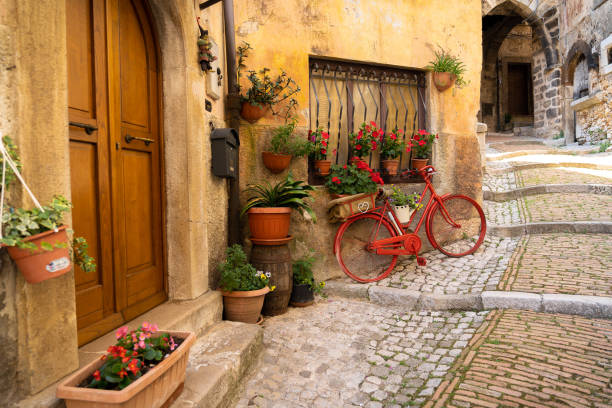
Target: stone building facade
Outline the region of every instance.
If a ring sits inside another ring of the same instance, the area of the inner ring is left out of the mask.
[[[483,22],[483,50],[484,60],[481,93],[481,108],[479,119],[487,123],[490,131],[516,128],[515,133],[520,134],[521,119],[518,126],[504,126],[503,115],[507,113],[502,106],[509,90],[503,86],[507,81],[501,68],[507,49],[501,45],[518,47],[519,40],[514,37],[516,28],[526,24],[531,27],[533,40],[531,54],[527,59],[531,60],[531,82],[533,110],[532,132],[523,133],[545,138],[559,138],[564,136],[566,142],[595,142],[610,137],[609,116],[610,109],[609,72],[609,56],[612,12],[609,0],[530,1],[526,0],[482,0]]]
[[[73,199],[75,209],[66,222],[88,238],[100,264],[94,279],[78,270],[35,285],[26,282],[4,250],[1,255],[0,280],[0,379],[0,401],[24,407],[56,406],[54,383],[90,360],[112,340],[112,328],[143,317],[166,327],[200,332],[221,319],[222,301],[215,285],[232,223],[239,219],[230,212],[242,203],[231,199],[232,182],[212,175],[210,132],[215,128],[235,126],[240,132],[240,184],[276,179],[262,167],[260,155],[272,129],[280,124],[278,117],[268,116],[254,125],[236,121],[235,99],[229,98],[226,45],[233,38],[248,41],[254,49],[247,68],[284,68],[304,90],[299,95],[299,131],[304,135],[311,126],[310,57],[316,57],[421,73],[420,96],[423,127],[440,134],[432,162],[441,171],[434,181],[440,193],[459,191],[481,200],[480,148],[476,133],[481,64],[480,0],[384,1],[336,0],[325,2],[290,0],[234,0],[235,30],[229,38],[220,2],[201,11],[197,0],[5,0],[0,11],[0,131],[15,140],[24,164],[24,176],[40,201],[47,202],[57,193]],[[150,190],[142,184],[156,188],[160,210],[150,217],[159,228],[155,243],[162,283],[154,298],[136,290],[136,307],[120,296],[128,285],[121,271],[121,250],[144,240],[139,229],[117,246],[96,243],[120,233],[113,214],[137,214],[143,209],[127,206],[121,212],[108,211],[111,197],[126,195],[135,201]],[[325,204],[329,199],[323,187],[317,187],[315,207],[320,220],[317,224],[297,218],[292,223],[296,249],[315,248],[323,260],[316,272],[318,279],[341,274],[330,250],[336,226],[325,222]],[[467,68],[467,87],[438,93],[424,71],[438,45],[461,57]],[[150,183],[146,165],[141,173],[123,172],[123,179],[108,180],[111,189],[97,182],[120,157],[117,152],[126,151],[122,166],[137,162],[152,151],[161,158],[155,172],[159,185]],[[198,65],[198,21],[217,45],[220,76],[209,77]],[[149,125],[156,126],[154,142],[126,137]],[[31,208],[32,202],[18,189],[7,198],[12,206]],[[308,178],[308,162],[295,159],[290,167],[296,178]],[[134,111],[121,111],[121,97],[128,91],[136,94]],[[134,42],[133,53],[123,59],[117,43],[122,37]],[[134,82],[121,86],[123,63],[128,64]],[[82,201],[84,185],[85,192],[101,192],[97,200]],[[85,224],[87,210],[100,219],[94,226]],[[122,123],[123,118],[135,114],[136,123]],[[440,25],[440,21],[463,21],[454,25]],[[155,102],[145,105],[140,94]],[[95,228],[106,228],[107,234],[99,234]],[[87,170],[98,176],[87,180]],[[151,79],[142,87],[142,78]],[[138,94],[144,89],[157,91]]]

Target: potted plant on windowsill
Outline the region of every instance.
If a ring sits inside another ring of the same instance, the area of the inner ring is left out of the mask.
[[[388,201],[393,207],[395,213],[402,224],[408,223],[413,213],[422,207],[420,200],[420,195],[417,193],[405,193],[396,186],[392,186],[391,190],[387,192],[389,198]]]
[[[247,202],[242,211],[248,215],[248,221],[252,240],[264,241],[269,244],[287,239],[289,233],[291,210],[296,209],[302,213],[307,212],[316,222],[316,217],[307,200],[310,198],[310,192],[314,190],[312,186],[305,184],[301,181],[294,180],[290,172],[286,178],[273,186],[266,182],[262,184],[250,184],[245,191],[249,196]]]
[[[412,158],[411,163],[414,170],[419,170],[426,166],[430,157],[434,141],[438,138],[438,134],[432,134],[423,129],[421,129],[411,137],[410,145],[412,152]]]
[[[221,265],[221,274],[220,287],[223,298],[225,320],[238,321],[246,323],[257,323],[260,316],[266,294],[276,288],[274,286],[270,287],[268,285],[271,276],[269,272],[257,271],[252,265],[247,262],[247,257],[240,245],[236,244],[226,249],[226,259]]]
[[[343,220],[352,215],[374,208],[376,195],[378,190],[378,185],[383,185],[384,183],[379,173],[372,170],[367,163],[358,157],[352,157],[351,164],[343,165],[332,165],[330,174],[325,184],[333,200],[328,203],[328,215],[330,222],[338,222]]]
[[[115,345],[108,348],[106,354],[80,369],[59,384],[56,394],[58,398],[65,399],[67,408],[78,407],[123,407],[128,408],[145,407],[156,408],[168,405],[180,395],[185,376],[189,350],[195,340],[195,335],[190,332],[171,331],[165,332],[158,331],[157,326],[144,322],[138,329],[129,331],[127,326],[122,327],[116,332],[117,341]]]
[[[353,157],[362,158],[367,156],[372,151],[376,151],[381,136],[384,136],[384,131],[378,128],[376,123],[372,121],[367,125],[364,121],[360,126],[358,132],[349,134],[349,143]]]
[[[397,175],[399,164],[399,158],[403,150],[406,146],[405,143],[399,140],[399,136],[403,134],[403,130],[395,128],[394,130],[387,134],[380,135],[381,144],[380,153],[382,166],[388,175],[393,176]]]
[[[433,80],[434,84],[441,93],[455,84],[459,87],[463,87],[466,83],[462,76],[466,71],[464,63],[457,57],[454,56],[444,49],[440,48],[439,50],[434,52],[435,56],[434,60],[425,68],[433,72]]]
[[[326,298],[326,295],[322,292],[325,285],[325,281],[317,282],[315,281],[312,269],[315,261],[314,252],[309,255],[302,257],[294,262],[292,266],[293,280],[293,286],[290,301],[290,305],[297,307],[304,307],[312,305],[314,302],[314,297],[315,293]]]
[[[295,129],[297,125],[297,118],[294,117],[275,129],[272,137],[268,151],[262,151],[262,160],[266,168],[275,174],[280,173],[289,166],[292,157],[302,157],[308,155],[311,149],[310,143],[306,138],[300,137],[295,134]]]
[[[295,94],[300,91],[300,87],[282,69],[280,74],[274,80],[269,74],[270,68],[263,68],[258,71],[249,70],[247,77],[250,85],[245,94],[241,94],[241,116],[250,123],[254,123],[266,114],[273,106],[291,98]],[[246,68],[245,61],[248,56],[248,51],[252,49],[248,43],[244,42],[244,45],[238,47],[237,51],[238,61],[238,78],[240,79],[243,69]]]
[[[326,176],[330,174],[331,161],[327,160],[329,136],[329,133],[323,131],[321,126],[314,131],[309,131],[309,135],[308,138],[311,144],[312,153],[311,154],[316,174],[320,176]]]

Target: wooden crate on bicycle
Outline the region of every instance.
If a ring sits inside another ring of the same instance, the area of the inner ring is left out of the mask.
[[[377,193],[362,193],[341,197],[333,200],[328,203],[328,214],[329,222],[332,223],[343,222],[351,216],[364,213],[375,208],[375,201]]]

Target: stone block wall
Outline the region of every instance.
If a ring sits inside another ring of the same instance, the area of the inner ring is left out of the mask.
[[[602,93],[599,98],[603,102],[594,105],[587,109],[576,112],[576,118],[582,130],[577,136],[577,143],[586,143],[597,144],[606,139],[612,140],[612,74],[608,74],[604,77],[600,77],[597,85]]]
[[[532,72],[534,96],[534,121],[535,135],[539,137],[551,138],[561,131],[561,97],[562,93],[561,80],[561,70],[559,66],[552,69],[547,69],[545,56],[543,51],[536,54],[533,59],[533,68]]]

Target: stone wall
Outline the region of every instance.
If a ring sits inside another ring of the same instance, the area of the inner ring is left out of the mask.
[[[534,126],[537,137],[550,138],[559,133],[561,129],[561,70],[559,66],[551,70],[547,69],[544,53],[540,52],[534,56],[533,71],[532,70],[534,95]]]
[[[427,129],[441,134],[434,153],[434,165],[441,170],[435,181],[440,193],[458,190],[481,200],[480,150],[475,132],[479,99],[481,60],[481,20],[479,0],[460,0],[452,2],[436,0],[426,2],[415,0],[400,2],[389,0],[374,2],[363,0],[335,0],[324,2],[306,2],[295,0],[235,0],[235,13],[238,45],[243,39],[255,48],[247,62],[248,69],[258,69],[264,66],[270,67],[275,74],[282,66],[303,90],[298,97],[299,107],[299,133],[306,134],[309,124],[309,78],[308,61],[309,55],[422,69],[429,63],[438,45],[461,57],[466,64],[468,85],[460,90],[455,88],[440,94],[428,83],[427,102]],[[317,250],[322,261],[317,265],[316,274],[320,280],[342,275],[332,252],[333,239],[337,226],[326,222],[326,204],[329,199],[325,189],[319,189],[315,195],[315,206],[319,220],[315,225],[294,214],[291,233],[295,238],[294,249],[311,248]],[[261,151],[265,149],[271,130],[280,123],[275,117],[267,116],[254,125],[242,124],[241,183],[243,187],[248,183],[277,180],[261,164]],[[290,168],[295,176],[305,180],[307,173],[307,163],[305,159],[293,159]],[[459,21],[463,23],[439,25],[439,21]]]

